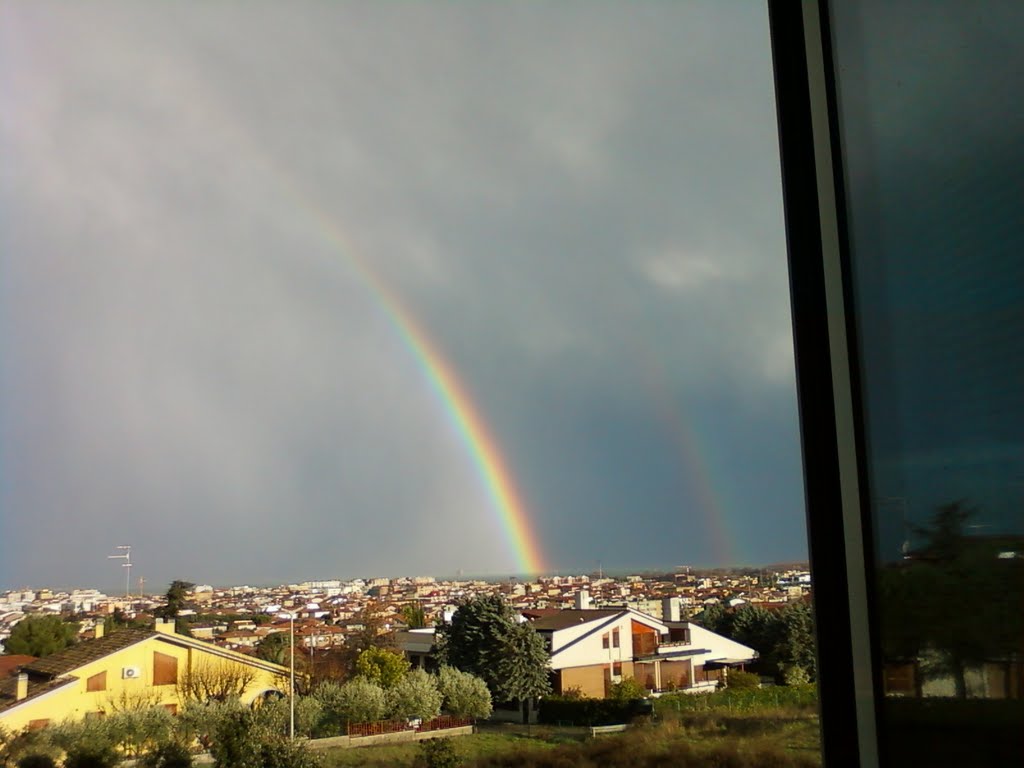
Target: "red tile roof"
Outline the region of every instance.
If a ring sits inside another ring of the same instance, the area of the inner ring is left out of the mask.
[[[20,666],[28,664],[37,660],[37,657],[20,654],[10,655],[0,656],[0,679],[16,674]]]

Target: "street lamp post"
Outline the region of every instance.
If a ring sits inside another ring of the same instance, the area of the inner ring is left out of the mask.
[[[295,644],[294,623],[295,615],[292,611],[289,615],[290,621],[290,732],[290,739],[294,741],[295,733]]]

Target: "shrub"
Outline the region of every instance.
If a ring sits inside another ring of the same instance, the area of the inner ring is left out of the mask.
[[[293,742],[282,737],[275,736],[258,742],[256,746],[255,755],[256,762],[251,764],[253,768],[294,768],[320,768],[320,759],[310,751],[306,745],[300,742]]]
[[[187,702],[174,722],[175,728],[178,738],[186,743],[190,743],[196,738],[203,747],[209,749],[215,734],[223,721],[228,717],[238,712],[248,711],[237,699],[230,699],[223,702],[213,701],[205,702],[191,701]]]
[[[438,672],[437,684],[442,696],[442,708],[450,714],[463,717],[486,718],[490,716],[493,708],[490,692],[485,683],[481,678],[444,665]]]
[[[788,686],[798,686],[810,684],[810,676],[805,668],[795,665],[787,665],[783,666],[782,673],[784,684]]]
[[[287,697],[264,702],[255,709],[255,724],[270,733],[285,736],[290,734],[291,714],[291,702]],[[295,734],[310,737],[320,736],[323,730],[324,710],[322,702],[313,696],[297,696],[295,703]]]
[[[169,741],[175,725],[173,716],[164,707],[150,707],[140,710],[118,712],[100,721],[106,732],[106,739],[119,746],[129,756],[137,757]]]
[[[115,749],[111,744],[98,741],[92,741],[86,740],[70,746],[64,761],[64,768],[112,768],[120,762],[120,757]]]
[[[321,764],[302,742],[292,742],[284,734],[272,731],[261,724],[258,714],[250,710],[240,709],[223,716],[214,731],[210,749],[216,768],[316,768]]]
[[[760,681],[760,677],[756,674],[740,670],[729,670],[727,677],[727,688],[735,690],[742,690],[759,689],[761,686]]]
[[[647,703],[641,700],[623,701],[588,698],[574,700],[553,697],[542,699],[539,704],[538,721],[544,724],[568,724],[594,726],[628,723],[645,713],[642,707]]]
[[[189,749],[182,743],[175,741],[171,741],[161,745],[141,758],[138,764],[140,768],[191,768],[193,760]]]
[[[621,702],[642,699],[647,696],[647,689],[634,678],[628,677],[610,686],[609,698]]]
[[[229,712],[212,724],[211,734],[212,742],[209,746],[216,768],[254,768],[258,765],[256,736],[257,732],[254,713],[242,709]]]
[[[442,696],[433,677],[420,669],[411,672],[402,680],[387,692],[387,706],[388,714],[396,719],[407,718],[431,719],[439,714],[442,702]]]
[[[56,768],[56,764],[54,760],[50,755],[39,753],[31,753],[18,760],[16,764],[17,768]]]
[[[425,740],[420,743],[419,752],[420,762],[427,768],[457,768],[462,762],[450,737]]]
[[[312,695],[321,705],[320,731],[332,734],[345,733],[347,722],[369,722],[382,719],[386,711],[386,702],[384,690],[372,681],[362,678],[356,678],[342,685],[327,681],[320,685]]]

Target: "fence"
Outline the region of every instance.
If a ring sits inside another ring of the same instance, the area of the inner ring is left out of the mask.
[[[390,720],[348,724],[348,737],[354,738],[396,733],[408,731],[419,732],[434,731],[471,726],[475,723],[472,718],[451,716],[439,716],[428,720],[423,721],[415,720]]]

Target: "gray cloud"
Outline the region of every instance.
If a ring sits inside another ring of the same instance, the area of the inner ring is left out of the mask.
[[[0,403],[7,469],[4,496],[6,582],[106,580],[105,551],[124,538],[136,543],[154,579],[257,580],[358,572],[511,570],[515,565],[466,452],[385,310],[353,270],[353,255],[370,266],[444,351],[476,399],[528,493],[553,567],[586,561],[585,549],[608,549],[606,526],[588,530],[596,496],[634,502],[649,521],[686,529],[685,461],[626,462],[619,482],[615,462],[674,443],[657,407],[688,414],[709,408],[700,448],[726,477],[735,453],[759,467],[725,509],[737,522],[759,516],[747,505],[770,488],[785,539],[767,550],[739,540],[734,549],[751,559],[803,552],[787,296],[767,29],[763,8],[720,5],[437,7],[368,4],[113,6],[100,26],[94,8],[15,2],[4,7],[3,89],[14,108],[0,115],[0,148],[12,161],[0,179],[0,201],[12,225],[3,232],[6,366]],[[731,422],[736,411],[782,450],[745,451],[752,440]],[[562,450],[579,457],[570,473],[559,466]],[[672,561],[674,552],[659,549],[651,561]],[[647,403],[655,379],[662,403]],[[571,473],[577,490],[559,485]]]

